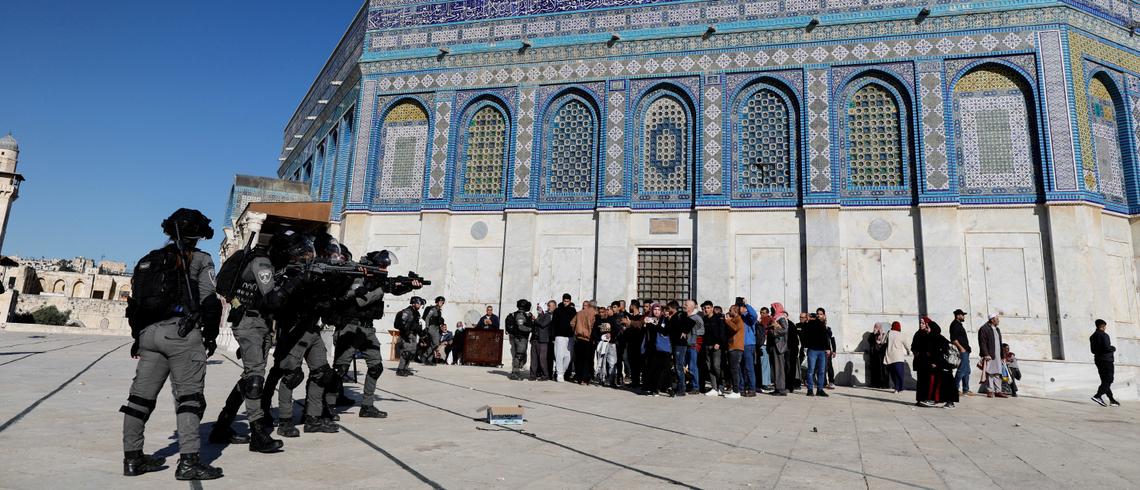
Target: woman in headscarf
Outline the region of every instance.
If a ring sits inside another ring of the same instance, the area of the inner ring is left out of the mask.
[[[883,362],[890,370],[891,379],[896,393],[901,393],[903,390],[903,378],[905,366],[906,356],[911,354],[911,344],[901,332],[901,323],[896,321],[892,323],[891,332],[887,332],[886,339],[887,347],[885,353]]]
[[[883,361],[886,352],[887,330],[883,322],[879,322],[874,324],[873,331],[868,335],[867,342],[868,345],[867,380],[868,385],[873,388],[887,388],[887,371]]]
[[[916,406],[929,407],[934,405],[928,398],[931,386],[932,360],[932,348],[929,330],[929,319],[921,316],[919,328],[913,336],[911,346],[914,356],[912,365],[916,380]]]
[[[929,362],[931,366],[930,371],[929,390],[926,397],[930,407],[937,403],[944,403],[943,408],[950,409],[956,408],[956,404],[959,400],[959,395],[954,378],[954,370],[957,366],[947,363],[946,358],[948,351],[952,348],[949,340],[941,332],[940,326],[932,320],[928,320],[927,344],[930,350]]]

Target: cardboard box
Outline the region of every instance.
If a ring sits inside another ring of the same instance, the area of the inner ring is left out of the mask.
[[[524,421],[524,409],[519,406],[492,406],[487,408],[487,422],[493,425],[522,425]]]

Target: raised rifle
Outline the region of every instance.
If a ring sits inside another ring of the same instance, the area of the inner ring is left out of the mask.
[[[252,245],[256,240],[257,232],[251,232],[251,235],[247,241],[241,252],[242,256],[239,262],[239,266],[236,270],[237,277],[234,278],[228,291],[224,298],[234,298],[229,300],[231,310],[226,319],[235,327],[240,323],[245,313],[245,309],[234,295],[238,286],[241,282],[241,278],[245,268],[249,263],[252,253]]]
[[[185,315],[179,320],[179,327],[177,332],[180,337],[186,337],[192,330],[198,326],[200,313],[198,309],[198,302],[194,300],[194,291],[192,291],[192,283],[189,276],[189,269],[192,256],[188,256],[183,246],[179,223],[175,222],[175,246],[179,256],[178,268],[183,279],[186,298],[186,310]]]

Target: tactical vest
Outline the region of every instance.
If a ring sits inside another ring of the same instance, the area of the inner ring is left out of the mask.
[[[232,300],[236,300],[248,310],[257,310],[261,307],[263,298],[259,287],[256,280],[246,280],[243,276],[241,281],[235,289]]]

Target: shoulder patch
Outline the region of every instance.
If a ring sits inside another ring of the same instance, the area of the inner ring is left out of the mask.
[[[273,271],[269,269],[263,269],[258,271],[257,272],[257,282],[264,284],[268,284],[272,281],[272,277]]]

